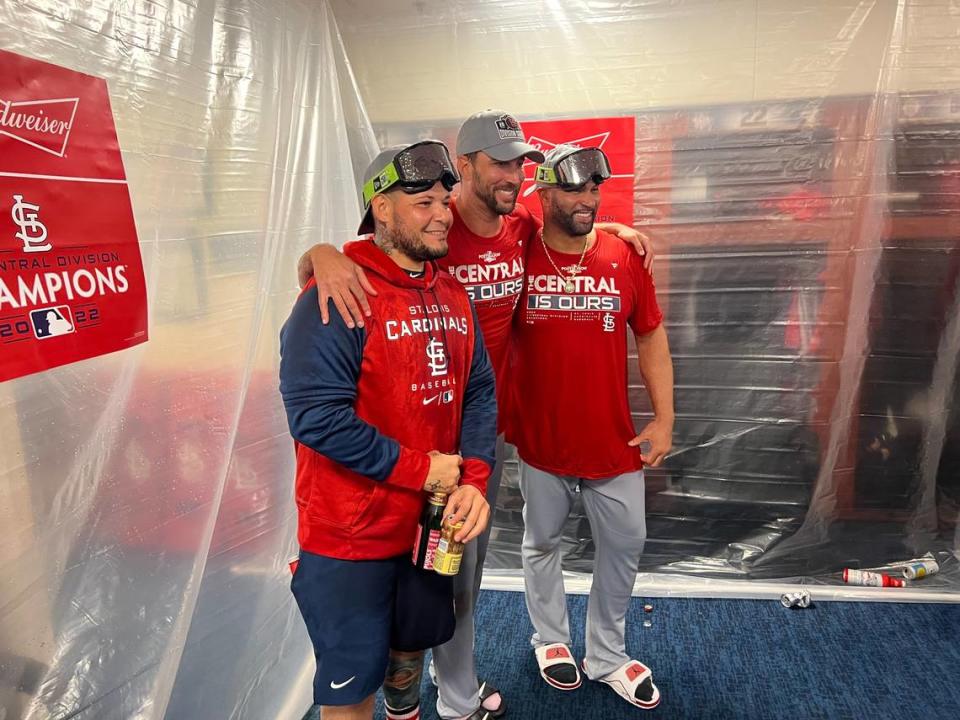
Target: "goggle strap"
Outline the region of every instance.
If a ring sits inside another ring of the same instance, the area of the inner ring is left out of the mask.
[[[536,172],[535,181],[539,183],[548,184],[558,184],[556,173],[554,169],[543,165],[538,165]]]
[[[363,188],[363,196],[364,204],[368,205],[376,194],[381,192],[394,185],[400,180],[398,172],[392,160],[379,174],[367,182]]]

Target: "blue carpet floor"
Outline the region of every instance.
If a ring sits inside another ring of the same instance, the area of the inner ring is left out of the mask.
[[[656,610],[645,616],[642,599],[634,599],[628,616],[627,651],[651,666],[664,700],[653,712],[632,708],[604,685],[587,681],[576,691],[565,693],[547,687],[539,677],[528,641],[531,630],[521,593],[483,591],[478,609],[477,659],[480,675],[501,689],[509,706],[509,720],[580,720],[632,718],[659,718],[788,720],[837,719],[955,720],[960,717],[960,605],[819,602],[807,610],[786,610],[776,601],[679,599],[650,599]],[[582,658],[586,596],[568,596],[575,654]],[[435,718],[436,691],[426,680],[423,693],[425,718]],[[644,628],[642,620],[651,619],[652,627]],[[377,718],[383,717],[379,703]]]

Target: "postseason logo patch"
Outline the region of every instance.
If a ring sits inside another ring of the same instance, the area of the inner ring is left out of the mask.
[[[510,115],[501,115],[496,122],[497,128],[500,139],[516,139],[521,140],[523,139],[521,127],[518,121]]]

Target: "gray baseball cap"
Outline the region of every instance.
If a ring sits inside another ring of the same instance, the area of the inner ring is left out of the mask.
[[[500,161],[508,161],[524,157],[541,164],[544,159],[543,154],[532,146],[524,142],[524,135],[520,124],[512,115],[501,110],[488,109],[470,116],[464,122],[459,131],[457,141],[457,154],[462,155],[482,151],[494,159]]]

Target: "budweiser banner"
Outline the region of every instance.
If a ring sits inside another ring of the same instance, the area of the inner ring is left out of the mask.
[[[613,176],[601,187],[601,202],[597,218],[598,222],[619,222],[632,227],[634,216],[634,202],[635,117],[630,117],[537,121],[523,121],[523,129],[528,142],[545,153],[557,145],[564,144],[601,148],[609,159]],[[525,166],[525,181],[520,194],[521,200],[536,216],[543,217],[533,180],[535,164],[528,161]]]
[[[145,285],[136,229],[105,80],[0,50],[0,382],[139,344],[147,340],[147,314]]]

